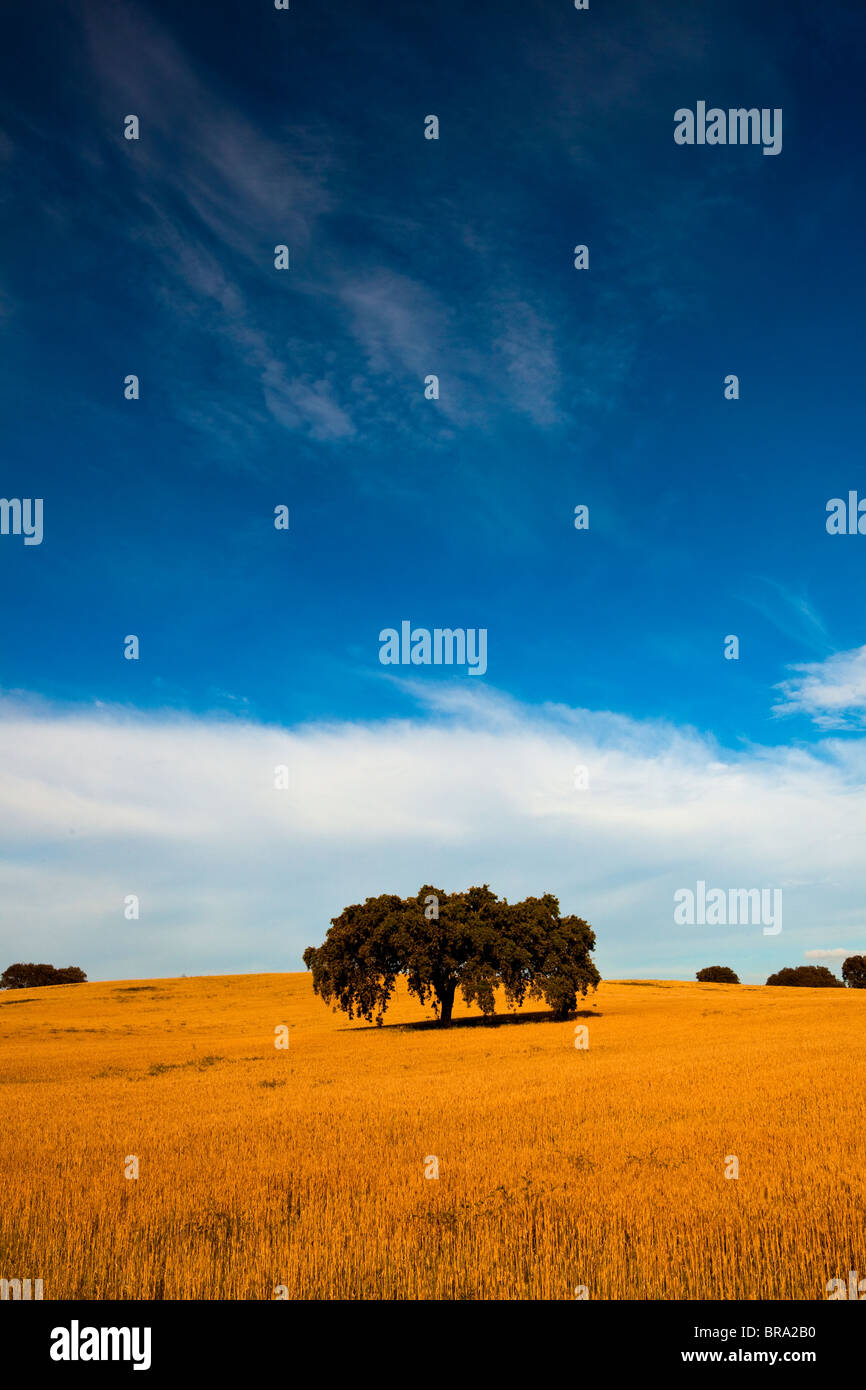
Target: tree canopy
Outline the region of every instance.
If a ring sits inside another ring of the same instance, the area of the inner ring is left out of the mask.
[[[399,976],[405,977],[409,991],[423,1004],[431,1002],[443,1026],[449,1026],[457,989],[488,1018],[495,1012],[495,988],[502,986],[509,1006],[519,1007],[527,997],[544,999],[558,1018],[565,1018],[601,977],[590,957],[596,938],[586,921],[575,916],[561,916],[558,899],[551,894],[511,904],[495,895],[486,885],[451,894],[428,885],[409,899],[387,894],[345,908],[333,921],[322,947],[308,947],[302,958],[312,973],[314,991],[336,1009],[380,1025]]]
[[[866,988],[866,955],[852,955],[845,959],[842,966],[842,977],[849,988]]]
[[[78,967],[71,966],[56,968],[50,964],[33,962],[11,964],[0,976],[0,989],[23,989],[62,984],[86,982],[86,974]]]
[[[843,983],[825,966],[812,966],[785,967],[769,977],[765,984],[773,986],[831,987],[844,988]]]
[[[734,971],[729,967],[717,965],[703,968],[696,973],[696,980],[700,982],[728,983],[739,984],[740,980]]]

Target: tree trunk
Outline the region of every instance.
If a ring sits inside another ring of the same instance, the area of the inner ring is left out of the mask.
[[[456,982],[450,982],[437,991],[439,1003],[440,1021],[440,1027],[449,1027],[451,1023],[453,1006],[456,989]]]

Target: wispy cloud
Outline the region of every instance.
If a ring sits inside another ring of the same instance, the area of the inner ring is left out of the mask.
[[[431,193],[424,220],[415,223],[388,180],[371,185],[354,176],[352,134],[285,121],[262,126],[241,91],[224,89],[153,17],[95,2],[85,12],[89,74],[109,140],[83,142],[66,154],[88,165],[93,217],[112,220],[154,257],[159,302],[173,320],[173,334],[189,334],[185,360],[203,336],[220,347],[232,385],[236,422],[225,419],[219,381],[204,399],[201,382],[192,394],[186,380],[164,382],[178,416],[210,432],[221,449],[245,448],[248,428],[270,424],[324,442],[416,431],[422,416],[425,441],[450,443],[455,425],[487,431],[491,421],[518,417],[545,431],[569,424],[569,410],[611,410],[638,351],[642,328],[629,318],[621,298],[581,326],[578,352],[570,311],[526,290],[526,247],[510,229],[522,196],[512,180],[491,191],[491,206],[467,223],[465,206],[440,191]],[[404,246],[428,235],[430,224],[438,229],[435,263],[422,253],[407,263]],[[141,119],[141,139],[117,151],[122,118],[131,111]],[[423,378],[438,374],[442,393],[435,409],[423,411]],[[273,247],[289,244],[293,267],[283,278],[273,268]],[[365,230],[361,245],[345,228],[361,221]],[[625,267],[647,258],[625,256]]]
[[[89,12],[88,39],[93,72],[106,126],[119,132],[122,115],[133,111],[141,120],[141,139],[128,147],[125,174],[139,211],[134,238],[154,253],[161,277],[159,295],[180,332],[207,333],[240,370],[232,386],[241,420],[265,421],[320,441],[338,441],[383,423],[376,396],[405,397],[407,409],[384,406],[390,431],[406,428],[412,402],[422,400],[424,376],[434,372],[441,380],[440,402],[427,412],[425,430],[432,437],[452,423],[483,425],[485,391],[503,353],[512,390],[504,405],[544,425],[557,418],[550,399],[557,373],[551,330],[525,308],[504,329],[492,304],[479,316],[448,302],[447,289],[387,264],[392,219],[374,205],[351,208],[352,216],[367,216],[368,242],[363,255],[345,253],[327,220],[353,198],[352,176],[327,131],[294,127],[267,133],[197,71],[169,34],[152,19],[100,5]],[[179,415],[225,442],[226,422],[218,395],[210,406],[177,382],[174,405]],[[293,266],[283,281],[273,267],[274,246],[288,244]],[[463,225],[447,217],[440,223],[443,239],[463,239]],[[289,317],[279,308],[284,296],[292,311]]]
[[[500,303],[499,313],[502,321],[502,331],[493,344],[494,351],[502,356],[509,385],[515,404],[537,425],[544,427],[558,423],[562,418],[557,404],[560,376],[553,329],[532,306],[518,296]]]
[[[748,590],[741,593],[741,599],[761,613],[763,617],[786,636],[816,650],[827,652],[832,645],[826,626],[812,603],[805,595],[769,576],[754,576]]]
[[[783,696],[773,708],[776,715],[803,714],[811,718],[817,727],[826,730],[857,730],[866,728],[866,646],[835,654],[821,662],[795,664],[790,668],[798,674],[777,685]]]
[[[233,397],[241,417],[265,419],[318,440],[339,440],[354,432],[351,418],[336,396],[336,375],[322,351],[305,348],[300,368],[273,302],[279,300],[273,258],[276,244],[287,244],[296,260],[308,248],[333,201],[325,183],[332,156],[326,136],[299,129],[274,137],[244,115],[226,96],[198,74],[168,33],[145,17],[102,5],[88,11],[87,35],[96,88],[107,127],[119,133],[123,115],[134,112],[141,122],[141,140],[128,144],[126,173],[139,216],[125,220],[138,245],[149,246],[159,268],[159,295],[180,333],[189,330],[215,335],[242,375],[234,384]],[[174,380],[175,407],[180,416],[225,438],[226,420],[217,394],[210,407],[197,392],[192,405],[186,380]],[[249,380],[258,382],[258,391],[250,395]]]

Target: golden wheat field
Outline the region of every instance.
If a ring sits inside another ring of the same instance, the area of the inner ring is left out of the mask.
[[[43,1278],[45,1298],[216,1299],[572,1299],[581,1285],[590,1299],[824,1299],[828,1279],[866,1268],[863,1117],[866,992],[647,982],[605,982],[576,1022],[554,1022],[539,1014],[488,1027],[458,1005],[450,1032],[421,1025],[425,1012],[402,993],[380,1029],[350,1022],[315,998],[306,973],[67,985],[0,995],[0,1178],[0,1277]],[[288,1026],[288,1049],[274,1046],[278,1026]],[[588,1029],[588,1048],[574,1047],[578,1025]],[[735,1155],[740,1176],[724,1177]]]

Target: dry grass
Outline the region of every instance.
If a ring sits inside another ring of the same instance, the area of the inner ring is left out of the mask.
[[[455,1026],[449,1033],[412,1026],[424,1013],[402,995],[383,1030],[349,1023],[313,997],[307,974],[96,984],[0,994],[0,1277],[43,1277],[46,1298],[272,1298],[279,1284],[294,1298],[572,1299],[579,1284],[594,1298],[824,1298],[827,1279],[866,1268],[863,1156],[865,992],[662,983],[604,983],[596,994],[587,1052],[574,1048],[574,1024],[531,1020],[499,1026]],[[290,1049],[275,1049],[274,1028],[289,1025]],[[727,1155],[739,1157],[739,1179],[724,1179]],[[123,1176],[128,1155],[140,1158],[138,1181]],[[439,1180],[424,1178],[424,1160],[439,1158]]]

